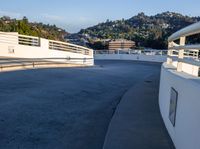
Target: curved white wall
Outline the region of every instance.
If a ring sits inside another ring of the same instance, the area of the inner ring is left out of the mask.
[[[137,54],[139,55],[135,54],[95,54],[94,57],[97,60],[133,60],[144,61],[159,62],[165,62],[167,60],[167,56],[155,55],[146,55],[140,54],[142,55]]]
[[[66,57],[66,59],[70,57],[71,59],[76,58],[83,59],[87,59],[87,61],[83,63],[85,64],[88,65],[93,65],[94,63],[93,55],[93,51],[92,49],[88,49],[87,48],[75,45],[73,45],[73,48],[74,52],[67,51],[66,49],[62,50],[59,50],[49,49],[49,40],[42,38],[39,39],[40,43],[40,46],[33,46],[23,45],[18,43],[18,33],[8,33],[0,32],[0,56],[5,57],[25,58],[61,58],[65,60],[61,60],[61,59],[58,61],[66,61],[65,59]],[[89,51],[89,54],[85,54],[76,52],[77,51],[75,50],[80,51],[80,49],[86,49]],[[25,40],[29,40],[27,42],[31,44],[31,40],[30,42],[29,38],[36,38],[31,36],[30,36],[26,36],[24,37],[29,37]],[[83,60],[78,61],[77,59],[77,62],[72,61],[74,62],[72,63],[81,63],[82,65],[83,61]],[[62,47],[56,46],[54,47],[62,49]],[[72,44],[67,43],[65,43],[70,45],[68,46],[72,46]],[[12,49],[12,52],[10,52],[10,49]],[[23,36],[25,35],[20,35]]]
[[[164,63],[162,67],[161,74],[160,85],[159,100],[160,110],[167,129],[176,147],[176,149],[200,149],[200,79],[197,77],[192,76],[182,72],[178,72],[170,65],[168,65]],[[169,119],[169,115],[170,95],[171,87],[173,87],[178,93],[177,111],[176,116],[176,123],[174,128]]]

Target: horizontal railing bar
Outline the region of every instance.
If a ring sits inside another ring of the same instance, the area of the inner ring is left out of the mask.
[[[60,48],[56,47],[51,48],[53,47],[48,48],[52,50],[57,50],[69,52],[78,53],[83,53],[79,51],[76,51],[76,49],[63,48],[59,47]]]
[[[51,46],[50,44],[49,48],[52,49],[59,49],[69,51],[73,50],[74,51],[81,53],[84,51],[88,51],[89,53],[89,51],[84,49],[80,49],[69,47],[55,46]]]
[[[29,41],[39,41],[39,39],[29,38],[23,38],[19,37],[18,40]]]
[[[25,38],[27,39],[23,38],[20,38],[17,40],[22,41],[35,42],[39,42],[39,40],[31,39]]]
[[[39,46],[39,43],[32,42],[20,41],[19,40],[19,44],[20,44],[24,45],[22,44],[29,45],[34,45]]]
[[[54,50],[58,50],[72,52],[76,52],[75,49],[64,48],[60,47],[51,47],[48,49]]]
[[[174,41],[180,38],[180,37],[184,37],[200,33],[200,22],[197,22],[197,23],[190,25],[189,26],[182,29],[178,31],[171,35],[168,39],[169,42]]]
[[[49,49],[54,50],[59,50],[68,52],[72,52],[81,54],[85,54],[88,55],[89,53],[89,51],[87,50],[82,50],[75,48],[64,47],[58,46],[51,46],[50,44]]]
[[[188,56],[194,56],[192,57],[197,56],[199,55],[196,53],[188,53],[192,51],[184,51],[184,55],[185,57]],[[178,53],[176,54],[173,53],[169,56],[174,56],[178,57]]]
[[[54,47],[61,48],[74,49],[78,49],[73,47],[72,47],[65,45],[67,46],[55,45],[49,45],[49,47]]]
[[[31,38],[35,39],[39,39],[39,37],[30,36],[19,34],[18,36],[20,37]]]
[[[34,42],[30,41],[24,41],[26,40],[22,41],[24,40],[20,40],[17,42],[26,43],[35,44],[39,44],[39,42],[36,42],[32,41]]]
[[[54,44],[50,44],[49,47],[52,48],[53,47],[62,48],[75,49],[81,51],[90,51],[86,49],[81,49],[77,47],[74,47],[66,45],[60,45]]]
[[[76,47],[87,50],[91,50],[91,49],[77,45],[76,45],[69,43],[59,41],[49,40],[50,44],[52,41],[53,44],[56,43],[60,44],[58,43],[68,45],[75,47]]]
[[[194,59],[190,59],[186,58],[181,59],[175,56],[168,56],[166,57],[170,58],[174,61],[182,62],[188,64],[196,66],[199,66],[200,68],[200,61],[195,61]]]
[[[196,45],[192,45],[178,46],[174,46],[169,48],[169,49],[182,50],[180,49],[189,50],[200,50],[200,44]]]

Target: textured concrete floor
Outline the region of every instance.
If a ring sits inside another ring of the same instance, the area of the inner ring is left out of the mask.
[[[0,148],[5,149],[101,149],[103,144],[108,126],[116,107],[124,93],[132,86],[143,80],[153,74],[159,74],[160,70],[160,65],[141,62],[121,61],[100,61],[95,64],[100,65],[100,66],[89,68],[69,68],[43,69],[0,73]]]
[[[121,100],[121,101],[118,105],[114,115],[110,123],[105,140],[103,149],[175,149],[173,144],[164,125],[160,112],[158,103],[159,85],[159,80],[156,78],[159,78],[159,74],[154,73],[140,82],[139,82],[128,90],[124,95]]]

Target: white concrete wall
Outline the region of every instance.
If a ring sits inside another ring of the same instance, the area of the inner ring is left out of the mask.
[[[9,32],[0,32],[0,41],[3,45],[3,43],[7,44],[9,43],[12,44],[10,43],[14,44],[18,44],[18,33],[16,32],[11,32],[13,33]]]
[[[198,66],[190,65],[192,64],[182,63],[182,71],[186,73],[194,76],[198,76],[199,71],[199,67]],[[178,62],[177,61],[173,61],[172,64],[175,68],[177,68]]]
[[[160,86],[159,99],[159,104],[161,113],[167,129],[175,145],[176,149],[200,149],[200,79],[191,75],[181,72],[177,72],[175,68],[170,65],[164,64],[163,64],[161,72]],[[176,123],[174,128],[169,119],[169,115],[170,95],[171,87],[173,87],[178,93],[178,98],[176,118]]]
[[[135,60],[144,61],[159,62],[165,62],[167,60],[167,56],[153,55],[144,55],[140,54],[142,55],[126,54],[95,54],[94,57],[97,60]]]
[[[195,76],[198,76],[199,67],[197,66],[195,66],[190,64],[184,63],[182,63],[182,71]]]
[[[17,42],[17,43],[10,42],[9,38],[5,40],[9,42],[2,42],[1,37],[2,39],[4,35],[2,36],[1,34],[0,39],[0,56],[7,57],[27,58],[70,58],[93,58],[93,54],[87,55],[77,53],[67,52],[68,51],[53,50],[49,49],[49,41],[46,39],[40,38],[40,42],[41,46],[37,47],[36,46],[32,46],[22,45],[18,44],[17,34],[12,34],[16,36],[12,36],[10,32],[13,41],[15,37]],[[90,60],[89,61],[89,65],[93,65],[94,64],[94,60],[92,59]],[[12,53],[10,49],[14,49]]]

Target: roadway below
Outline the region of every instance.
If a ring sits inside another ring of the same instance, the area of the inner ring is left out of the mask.
[[[6,72],[0,73],[0,148],[7,149],[103,149],[104,140],[108,137],[107,130],[110,134],[110,122],[112,123],[115,118],[115,112],[118,105],[121,106],[124,96],[133,88],[139,86],[140,92],[146,83],[155,82],[154,86],[155,90],[151,96],[151,100],[155,101],[148,106],[152,106],[153,110],[148,110],[145,112],[156,112],[155,118],[148,117],[148,121],[155,121],[154,126],[150,127],[143,125],[151,130],[152,127],[156,132],[154,135],[159,135],[162,143],[168,144],[161,149],[171,149],[170,142],[158,109],[158,85],[161,65],[153,63],[128,61],[97,61],[95,67],[79,68],[59,68],[43,69],[25,70],[10,72]],[[144,99],[137,107],[143,107]],[[155,149],[153,145],[147,149]],[[135,133],[133,139],[137,139]],[[153,76],[154,79],[148,80]],[[138,104],[138,100],[134,104]],[[142,110],[138,108],[134,110]],[[136,112],[133,117],[137,115]],[[128,141],[132,139],[129,137]],[[158,143],[161,141],[157,139]],[[145,122],[144,120],[139,123]],[[159,137],[153,137],[156,139]]]

